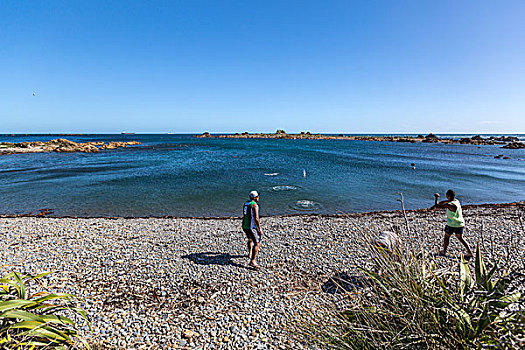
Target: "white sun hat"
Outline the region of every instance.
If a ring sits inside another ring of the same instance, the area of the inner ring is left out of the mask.
[[[251,191],[249,195],[250,199],[253,199],[259,196],[258,192],[254,190],[255,191]]]

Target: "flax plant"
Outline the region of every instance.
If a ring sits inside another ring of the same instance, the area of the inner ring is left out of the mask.
[[[393,251],[369,245],[372,264],[358,266],[361,282],[353,289],[345,292],[341,304],[321,304],[315,312],[308,310],[303,322],[296,329],[297,333],[305,342],[314,343],[322,348],[339,349],[465,349],[486,348],[513,349],[525,346],[525,321],[523,287],[523,275],[503,272],[496,262],[487,270],[478,245],[473,275],[467,263],[463,258],[459,264],[452,267],[440,267],[434,257],[411,251],[402,245]]]
[[[32,294],[28,293],[28,284],[50,274],[49,272],[40,274],[36,276],[24,275],[13,271],[0,278],[0,349],[56,349],[89,348],[84,339],[80,336],[78,326],[72,318],[77,318],[90,327],[90,323],[85,310],[77,306],[78,299],[73,295],[65,293],[51,293],[42,291]]]

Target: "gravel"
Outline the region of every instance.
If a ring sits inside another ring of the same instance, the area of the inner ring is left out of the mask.
[[[331,216],[304,216],[262,217],[261,222],[265,234],[258,260],[262,268],[258,271],[249,269],[245,237],[240,228],[240,219],[89,218],[0,217],[0,265],[9,264],[11,269],[27,273],[55,271],[43,280],[42,288],[73,293],[82,298],[92,321],[93,333],[86,332],[86,337],[92,342],[125,349],[175,348],[204,349],[309,349],[308,340],[299,341],[289,333],[289,324],[304,310],[322,300],[332,300],[337,296],[323,287],[331,276],[355,273],[355,264],[369,262],[361,237],[391,228],[395,224],[401,226],[401,238],[418,249],[437,252],[441,245],[445,214],[441,211],[420,210],[407,212],[409,233],[401,211]],[[493,205],[464,207],[467,224],[464,237],[473,249],[476,243],[482,243],[487,259],[501,258],[506,266],[523,267],[525,240],[524,229],[519,219],[525,205],[521,203],[513,205]],[[463,250],[458,241],[452,238],[448,258],[439,258],[445,264],[455,264]]]

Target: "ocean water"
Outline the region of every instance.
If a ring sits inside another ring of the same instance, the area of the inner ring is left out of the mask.
[[[356,212],[400,209],[399,192],[403,193],[407,209],[428,207],[433,205],[433,192],[445,193],[448,188],[456,189],[457,197],[465,204],[525,201],[525,150],[506,150],[499,146],[451,145],[442,144],[373,142],[344,140],[197,139],[189,135],[138,135],[102,135],[60,136],[77,142],[96,141],[141,141],[142,145],[97,153],[48,153],[5,155],[0,157],[0,214],[24,214],[46,207],[53,210],[53,216],[192,216],[196,217],[241,216],[242,204],[251,190],[259,190],[262,215]],[[60,137],[51,135],[0,135],[0,142],[45,141]],[[497,154],[504,154],[512,159],[494,159]],[[416,163],[416,169],[412,170],[410,163]]]

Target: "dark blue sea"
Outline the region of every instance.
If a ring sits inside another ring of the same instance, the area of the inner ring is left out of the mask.
[[[443,195],[448,188],[456,189],[457,197],[465,204],[525,201],[525,150],[509,150],[494,146],[483,146],[452,144],[402,143],[337,140],[215,139],[195,138],[191,135],[106,135],[59,136],[76,142],[97,141],[141,141],[142,145],[97,153],[43,153],[0,156],[0,214],[24,214],[44,208],[51,208],[54,216],[188,216],[197,217],[238,216],[250,190],[259,190],[262,215],[356,212],[400,209],[398,192],[403,193],[408,210],[432,206],[434,191]],[[60,137],[55,135],[1,135],[0,142],[46,141]],[[494,159],[498,154],[504,154],[511,159]],[[416,163],[416,169],[412,170],[411,163]]]

